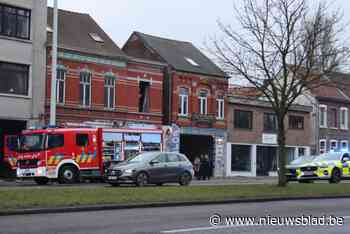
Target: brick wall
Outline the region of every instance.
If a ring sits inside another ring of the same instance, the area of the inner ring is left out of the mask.
[[[228,108],[227,118],[228,128],[228,142],[238,143],[257,144],[262,144],[262,135],[264,132],[264,113],[271,113],[273,112],[271,108],[261,107],[252,106],[248,105],[230,104]],[[310,112],[302,112],[290,111],[285,121],[286,131],[286,143],[287,145],[296,146],[296,145],[309,146],[311,145],[311,129]],[[241,110],[252,111],[253,113],[252,130],[239,129],[234,127],[234,110]],[[289,115],[295,115],[304,117],[304,129],[300,130],[289,129]]]
[[[65,104],[57,106],[57,121],[61,123],[70,121],[77,122],[100,120],[110,120],[137,121],[158,124],[162,124],[162,87],[163,77],[162,68],[151,65],[130,61],[125,68],[120,68],[113,66],[90,63],[85,63],[63,59],[59,59],[58,63],[66,68],[66,73]],[[79,98],[80,71],[87,70],[92,73],[91,94],[91,107],[80,107]],[[115,108],[111,110],[106,110],[104,106],[104,83],[105,73],[111,73],[115,74],[116,79],[115,86]],[[139,85],[140,80],[150,81],[150,104],[148,113],[138,113]],[[46,121],[49,117],[49,111],[51,87],[51,62],[49,57],[47,63],[46,96]]]

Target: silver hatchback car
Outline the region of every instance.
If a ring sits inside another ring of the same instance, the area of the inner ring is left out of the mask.
[[[106,172],[106,182],[114,186],[124,183],[133,183],[139,186],[144,186],[148,184],[152,184],[161,185],[165,183],[178,183],[183,186],[189,185],[194,175],[193,165],[192,164],[185,155],[179,153],[169,152],[144,152],[129,160],[115,165],[110,166]]]

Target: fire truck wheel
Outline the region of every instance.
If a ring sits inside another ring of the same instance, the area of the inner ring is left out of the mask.
[[[39,185],[48,185],[46,184],[50,181],[49,180],[48,178],[35,178],[34,181]]]
[[[142,187],[148,184],[148,176],[145,172],[141,172],[137,175],[136,180],[136,185],[140,187]]]
[[[75,166],[67,165],[64,166],[60,168],[58,180],[60,184],[70,184],[77,183],[79,178],[78,171]]]

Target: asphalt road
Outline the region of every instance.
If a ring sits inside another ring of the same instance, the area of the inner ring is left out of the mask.
[[[163,208],[136,209],[92,212],[33,215],[0,217],[0,233],[8,234],[13,233],[24,233],[28,234],[47,233],[98,234],[100,233],[135,234],[177,233],[182,234],[243,233],[247,234],[259,232],[259,234],[281,233],[290,234],[294,233],[323,234],[348,234],[350,229],[350,199],[335,199],[329,200],[286,201],[282,202],[251,203],[241,204]],[[208,218],[214,214],[219,214],[223,216],[267,217],[288,217],[293,216],[298,217],[302,215],[310,215],[319,217],[323,215],[334,215],[345,223],[341,226],[245,226],[240,225],[228,226],[222,225],[218,227],[211,226]]]

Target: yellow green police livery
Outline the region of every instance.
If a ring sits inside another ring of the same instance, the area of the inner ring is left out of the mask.
[[[350,152],[330,152],[317,156],[308,156],[299,158],[291,162],[287,167],[287,174],[286,174],[288,181],[296,181],[303,182],[317,180],[327,180],[331,183],[339,183],[343,179],[350,179]]]

